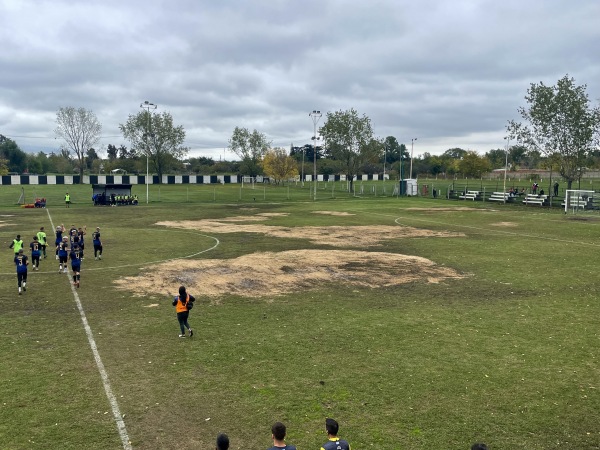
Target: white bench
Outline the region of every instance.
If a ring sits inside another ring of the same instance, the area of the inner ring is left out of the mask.
[[[480,192],[478,191],[468,191],[464,194],[459,196],[458,198],[461,199],[467,200],[467,199],[475,201],[475,200],[480,198]]]
[[[490,196],[488,200],[491,201],[509,202],[513,202],[515,198],[515,196],[510,194],[511,193],[499,192],[493,192]]]
[[[546,195],[528,194],[522,202],[527,205],[534,205],[543,206],[548,204],[548,196]]]

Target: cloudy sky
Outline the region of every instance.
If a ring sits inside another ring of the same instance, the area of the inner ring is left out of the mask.
[[[0,133],[12,139],[25,151],[56,151],[61,143],[54,135],[56,112],[62,106],[84,107],[94,112],[103,126],[100,151],[109,144],[130,146],[119,133],[118,125],[139,112],[144,99],[157,104],[159,112],[168,111],[187,132],[186,143],[192,156],[234,159],[225,149],[235,126],[261,131],[278,147],[310,143],[314,127],[308,112],[316,109],[323,112],[353,109],[371,118],[376,137],[393,136],[410,147],[411,139],[416,138],[414,154],[439,154],[449,148],[456,147],[483,152],[504,146],[504,127],[508,119],[518,119],[517,108],[525,105],[524,97],[531,82],[553,85],[567,73],[579,84],[587,84],[589,97],[596,106],[600,98],[600,0],[303,0],[169,0],[91,0],[83,2],[55,0],[0,0]]]

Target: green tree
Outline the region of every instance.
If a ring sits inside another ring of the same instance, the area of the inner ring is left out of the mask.
[[[496,169],[504,168],[506,163],[507,155],[507,151],[504,149],[494,149],[486,152],[485,157],[487,158],[491,168]]]
[[[8,172],[23,173],[27,168],[27,154],[20,149],[16,142],[0,134],[0,158],[5,159]]]
[[[57,127],[55,131],[56,136],[66,141],[62,148],[70,152],[74,152],[77,160],[77,166],[80,177],[80,183],[83,183],[84,160],[86,152],[96,144],[99,140],[102,127],[95,114],[90,110],[84,108],[62,107],[58,110],[56,119]]]
[[[160,180],[167,169],[174,166],[176,162],[187,155],[188,149],[183,146],[186,134],[183,126],[174,126],[172,114],[165,112],[158,114],[152,114],[146,110],[133,115],[129,115],[127,123],[118,125],[124,137],[131,143],[131,148],[136,156],[146,156],[152,164]]]
[[[320,128],[320,132],[324,139],[327,147],[333,157],[341,163],[346,176],[350,183],[350,191],[352,191],[353,178],[357,175],[360,167],[365,163],[379,157],[383,150],[383,143],[373,139],[373,132],[370,119],[365,115],[360,118],[356,110],[352,109],[346,111],[328,112],[324,125]]]
[[[107,148],[108,159],[110,160],[114,160],[117,158],[118,154],[118,148],[112,144],[109,144]]]
[[[477,152],[473,151],[468,151],[465,155],[458,163],[458,167],[460,172],[462,172],[465,176],[470,177],[480,178],[484,173],[490,172],[490,164],[488,159],[484,156],[479,156]]]
[[[229,140],[230,150],[240,158],[241,162],[240,168],[244,174],[253,177],[260,174],[262,157],[266,154],[271,144],[264,134],[260,133],[256,129],[251,132],[245,128],[236,127],[233,131],[232,136]]]
[[[580,177],[582,168],[587,156],[597,146],[600,123],[600,107],[591,107],[586,91],[586,85],[576,86],[573,78],[566,75],[553,86],[546,86],[542,81],[538,84],[532,83],[525,97],[529,107],[520,107],[518,111],[525,122],[508,121],[507,130],[509,135],[533,149],[547,156],[555,154],[560,155],[559,173],[567,182],[569,190],[574,181]]]

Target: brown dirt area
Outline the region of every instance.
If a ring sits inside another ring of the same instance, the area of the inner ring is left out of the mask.
[[[180,221],[168,221],[158,222],[157,225],[162,226],[195,230],[201,232],[216,234],[233,233],[259,233],[278,238],[294,238],[307,239],[314,244],[321,245],[329,245],[337,247],[366,246],[381,246],[385,240],[402,238],[449,237],[464,237],[464,233],[436,231],[403,226],[338,226],[316,227],[293,227],[273,226],[261,224],[242,224],[238,222],[252,222],[268,220],[266,216],[238,216],[216,220]]]
[[[451,268],[441,266],[425,258],[391,253],[337,250],[295,250],[293,251],[255,253],[228,260],[215,259],[207,260],[180,260],[175,264],[171,261],[146,268],[140,276],[121,279],[115,282],[120,289],[132,291],[141,296],[175,296],[179,285],[185,285],[190,293],[210,297],[214,301],[224,295],[238,295],[252,298],[271,297],[301,291],[314,289],[321,283],[332,282],[349,286],[373,288],[399,285],[416,281],[425,281],[429,283],[438,283],[448,280],[466,277]]]

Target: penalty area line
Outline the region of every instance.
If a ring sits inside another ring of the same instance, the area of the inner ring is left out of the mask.
[[[107,372],[102,361],[84,310],[77,292],[73,284],[69,282],[75,302],[79,311],[86,335],[102,380],[103,386],[108,400],[110,404],[113,415],[123,446],[124,450],[132,450],[132,448],[124,421],[121,414],[116,398],[112,390]],[[46,208],[47,213],[53,230],[55,229],[48,207]],[[68,276],[70,278],[70,270]]]

